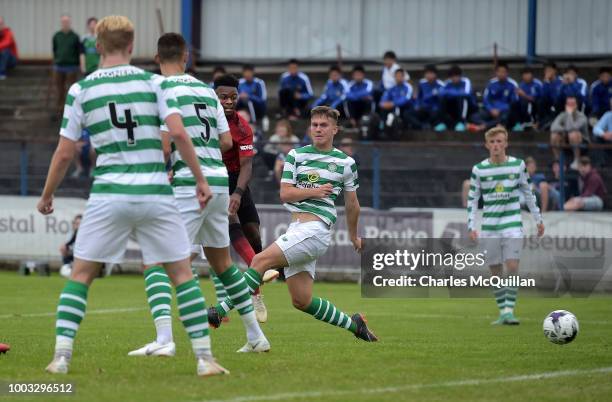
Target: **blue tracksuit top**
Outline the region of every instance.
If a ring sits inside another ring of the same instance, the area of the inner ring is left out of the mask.
[[[309,78],[305,73],[299,72],[294,76],[290,75],[289,72],[286,72],[281,75],[280,85],[280,89],[289,89],[293,91],[293,92],[298,91],[302,95],[302,99],[305,100],[309,99],[313,97],[313,92]]]
[[[380,103],[391,101],[393,102],[395,107],[402,107],[407,105],[411,102],[413,90],[411,85],[405,82],[404,83],[398,84],[389,89],[385,91],[380,101]]]
[[[606,84],[602,83],[599,79],[591,84],[590,92],[591,104],[591,108],[594,113],[598,113],[610,110],[610,100],[612,96],[612,79]]]
[[[564,99],[570,96],[576,97],[578,101],[583,103],[587,101],[587,84],[585,80],[581,78],[577,78],[575,82],[566,84],[567,83],[562,83],[559,89],[559,93],[560,99]]]
[[[493,77],[489,82],[485,90],[483,98],[485,109],[489,110],[493,109],[497,109],[501,111],[506,111],[510,109],[511,104],[517,101],[517,97],[516,90],[518,86],[516,82],[510,78],[503,81]]]
[[[542,95],[543,99],[547,100],[549,103],[556,104],[559,98],[560,88],[562,84],[562,80],[560,77],[556,77],[553,81],[543,81],[542,86],[543,86],[542,91]]]
[[[520,82],[519,87],[521,89],[528,95],[533,97],[536,101],[542,96],[543,92],[543,85],[541,81],[537,79],[534,79],[529,83],[522,81]]]
[[[346,99],[350,101],[358,101],[365,97],[372,96],[373,86],[372,80],[366,79],[362,80],[364,81],[358,82],[354,81],[354,80],[349,83],[349,89],[346,95]]]
[[[241,93],[247,93],[250,101],[259,104],[265,104],[267,99],[267,94],[265,82],[259,78],[254,77],[252,81],[248,81],[242,77],[239,81],[238,92]]]
[[[416,103],[417,107],[421,109],[428,110],[437,111],[440,107],[440,101],[441,93],[445,84],[441,80],[437,79],[430,83],[424,78],[419,81],[418,89],[418,93]]]
[[[333,81],[329,78],[325,86],[323,94],[315,101],[313,107],[322,105],[326,104],[333,108],[335,108],[341,103],[345,100],[348,89],[348,83],[345,79],[341,79],[338,81]]]

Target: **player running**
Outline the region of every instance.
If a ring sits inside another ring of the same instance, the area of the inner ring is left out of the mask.
[[[51,162],[45,186],[37,208],[43,214],[53,213],[53,194],[63,178],[73,158],[75,146],[84,127],[90,132],[92,145],[98,156],[91,193],[76,240],[72,273],[60,296],[57,311],[55,356],[46,371],[67,374],[73,351],[73,342],[85,313],[89,287],[103,263],[120,263],[125,252],[128,238],[132,233],[141,247],[145,265],[162,261],[167,275],[176,288],[180,317],[190,338],[197,361],[197,374],[204,376],[230,373],[214,361],[212,356],[206,307],[202,293],[191,272],[189,258],[191,244],[179,214],[166,173],[159,126],[164,120],[175,145],[193,176],[197,203],[202,208],[214,200],[188,136],[181,124],[181,112],[170,92],[162,90],[156,81],[159,77],[129,65],[133,48],[134,26],[125,16],[107,16],[96,25],[97,47],[103,58],[102,67],[69,89],[64,112],[59,143]]]
[[[357,231],[360,208],[356,193],[358,186],[358,176],[355,161],[344,153],[333,147],[333,139],[338,131],[339,111],[326,106],[319,106],[311,110],[310,134],[313,145],[291,150],[287,156],[281,181],[280,198],[291,213],[292,221],[287,231],[261,253],[255,256],[250,267],[245,273],[245,278],[252,292],[262,284],[262,277],[267,270],[285,267],[286,282],[295,308],[313,316],[317,319],[351,331],[356,337],[372,343],[379,339],[368,329],[365,318],[359,313],[350,316],[338,309],[329,301],[319,297],[313,297],[312,292],[317,258],[325,253],[330,243],[331,227],[336,221],[335,201],[341,191],[345,191],[345,210],[349,235],[355,250],[360,251],[362,247],[361,239],[357,235]]]
[[[485,132],[485,146],[489,151],[490,157],[473,166],[468,197],[468,223],[469,237],[475,242],[480,235],[476,229],[475,217],[480,196],[483,196],[483,215],[480,236],[483,240],[491,273],[494,276],[502,276],[504,262],[509,276],[517,275],[523,235],[519,193],[523,194],[527,205],[537,225],[537,234],[541,237],[544,233],[544,226],[536,198],[531,189],[531,182],[523,160],[505,154],[508,143],[508,132],[501,126],[497,126]],[[519,325],[519,320],[513,315],[517,297],[518,287],[493,288],[495,297],[500,313],[499,318],[491,323],[495,325]]]
[[[162,138],[165,150],[170,156],[173,171],[172,186],[181,217],[186,227],[191,244],[203,245],[204,253],[233,304],[239,306],[238,310],[246,330],[247,344],[238,352],[266,352],[270,350],[270,345],[260,328],[255,315],[251,298],[241,272],[233,263],[229,253],[228,210],[230,204],[227,170],[222,160],[221,149],[230,149],[232,141],[225,115],[214,91],[207,85],[184,72],[188,56],[186,42],[180,34],[168,33],[161,36],[158,41],[158,52],[156,59],[165,78],[161,84],[162,89],[171,90],[176,98],[168,101],[170,106],[178,108],[182,115],[182,122],[194,146],[203,174],[207,180],[213,195],[204,209],[199,208],[196,197],[196,180],[167,134],[168,128],[162,126]],[[153,265],[144,271],[147,296],[157,333],[155,341],[129,353],[130,356],[174,356],[175,346],[172,338],[171,317],[171,296],[168,279],[159,265]],[[191,310],[189,305],[183,306],[179,302],[179,309]],[[198,247],[191,256],[192,260],[198,255]],[[174,233],[168,232],[167,237],[171,238]]]
[[[229,231],[231,242],[233,247],[249,267],[254,256],[262,251],[262,245],[260,233],[260,219],[248,185],[252,177],[253,139],[253,133],[247,121],[236,112],[238,97],[238,80],[230,75],[224,75],[215,80],[214,85],[229,124],[233,142],[233,147],[223,153],[223,160],[228,170],[229,176],[230,207],[230,222]],[[222,301],[227,297],[222,291],[223,287],[217,277],[213,276],[219,308],[212,311],[220,316],[208,321],[214,323],[226,317],[231,307]],[[253,296],[253,303],[258,321],[267,322],[267,310],[263,300],[263,296],[258,289]],[[279,276],[278,271],[270,271],[265,281],[272,280]]]

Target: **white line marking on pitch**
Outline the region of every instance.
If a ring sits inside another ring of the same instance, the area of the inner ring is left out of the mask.
[[[260,401],[287,400],[299,398],[318,398],[330,396],[337,396],[367,394],[390,393],[395,393],[404,391],[417,390],[425,388],[450,387],[456,387],[489,384],[492,383],[505,383],[564,377],[579,375],[612,373],[612,367],[603,367],[603,368],[579,370],[558,371],[508,377],[502,377],[490,379],[472,379],[452,381],[439,383],[421,384],[415,384],[403,386],[374,388],[339,391],[330,390],[328,391],[309,391],[298,393],[281,393],[277,394],[248,396],[217,400],[206,400],[201,402],[247,402]]]
[[[102,309],[86,311],[86,314],[107,314],[120,313],[133,312],[147,310],[146,308],[118,308],[116,309]],[[57,312],[48,312],[44,313],[29,313],[21,314],[17,313],[0,315],[0,319],[6,319],[10,318],[14,319],[19,318],[45,317],[50,316],[55,316]]]

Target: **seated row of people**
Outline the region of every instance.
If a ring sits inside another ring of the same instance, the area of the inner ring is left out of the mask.
[[[453,66],[449,69],[447,81],[440,81],[436,67],[432,65],[425,66],[423,78],[418,81],[416,93],[408,81],[408,75],[401,67],[394,70],[394,85],[383,92],[382,97],[377,98],[373,83],[366,78],[363,66],[353,67],[351,83],[343,80],[338,67],[332,66],[323,95],[315,101],[314,105],[325,104],[343,110],[353,124],[364,114],[376,108],[387,123],[391,123],[390,113],[403,118],[406,127],[417,129],[433,129],[440,131],[451,129],[462,131],[467,129],[482,130],[501,124],[510,129],[520,131],[527,127],[547,129],[555,118],[565,107],[565,100],[569,97],[575,98],[581,111],[589,111],[595,119],[599,118],[608,110],[612,96],[612,84],[608,67],[600,70],[600,79],[592,84],[590,99],[586,95],[586,82],[578,77],[575,67],[569,66],[562,77],[556,76],[556,66],[551,63],[545,67],[544,82],[535,78],[533,70],[529,67],[522,69],[520,84],[510,78],[508,65],[500,61],[495,70],[495,77],[490,80],[482,95],[482,106],[478,104],[470,79],[464,76],[460,66]]]
[[[380,82],[375,83],[366,77],[364,66],[356,65],[351,71],[351,81],[345,80],[338,65],[330,67],[328,80],[321,95],[316,100],[309,76],[300,70],[298,60],[290,59],[287,71],[281,75],[278,95],[282,115],[290,119],[304,118],[311,107],[326,105],[337,108],[355,127],[362,116],[377,112],[390,124],[394,117],[400,117],[407,128],[463,131],[467,129],[479,130],[502,124],[510,129],[519,130],[529,127],[548,129],[555,117],[564,110],[566,97],[575,97],[580,110],[598,120],[609,108],[612,95],[612,82],[609,68],[601,67],[598,80],[593,82],[589,91],[586,81],[579,77],[576,67],[569,65],[561,76],[555,63],[544,64],[542,81],[536,78],[533,70],[529,66],[522,69],[520,83],[510,78],[508,65],[502,62],[495,67],[495,77],[490,80],[484,90],[481,101],[477,98],[470,79],[463,75],[462,69],[455,65],[449,69],[446,81],[441,81],[436,65],[425,66],[423,77],[413,87],[409,81],[409,74],[398,65],[395,54],[390,51],[385,53]],[[260,121],[266,116],[267,94],[265,82],[254,75],[254,66],[245,64],[239,88],[239,108],[248,110],[255,121]],[[218,67],[213,74],[223,74],[225,70]]]

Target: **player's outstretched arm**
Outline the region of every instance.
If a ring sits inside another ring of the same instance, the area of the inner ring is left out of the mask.
[[[357,233],[358,227],[358,223],[360,211],[360,205],[358,200],[356,191],[345,191],[344,195],[345,199],[345,211],[348,231],[350,240],[357,251],[360,252],[362,248],[362,243],[360,238]]]
[[[177,113],[173,113],[167,117],[165,121],[168,128],[168,132],[176,146],[180,154],[182,159],[190,169],[196,181],[196,186],[198,190],[198,196],[202,209],[206,206],[207,202],[212,198],[212,193],[209,187],[206,179],[202,173],[199,162],[190,138],[183,125],[181,116]]]
[[[39,202],[37,208],[42,214],[49,214],[53,212],[53,194],[63,179],[74,157],[76,145],[74,141],[61,135],[58,144],[51,161],[44,189]]]

